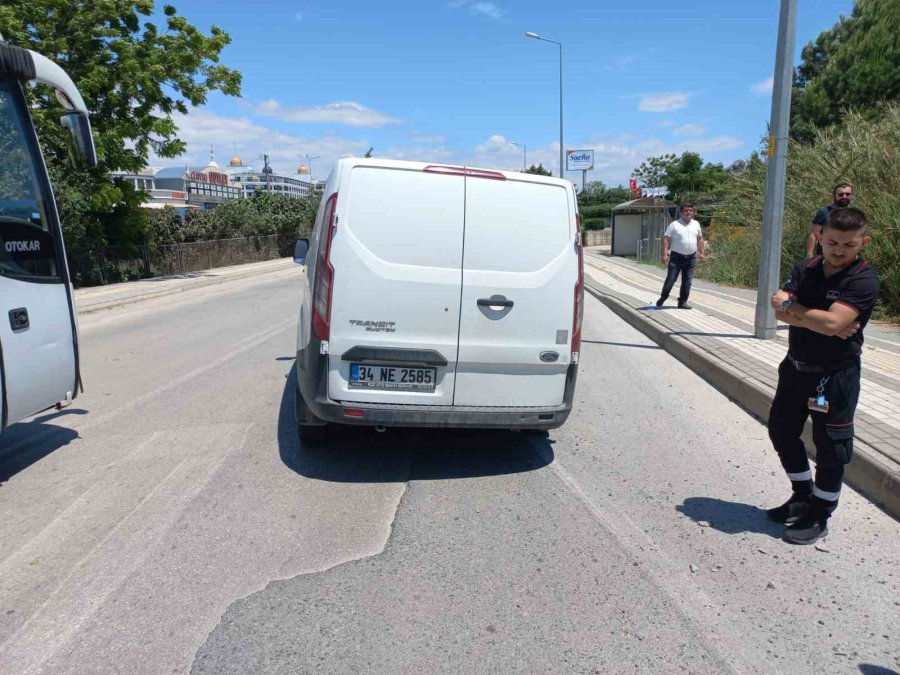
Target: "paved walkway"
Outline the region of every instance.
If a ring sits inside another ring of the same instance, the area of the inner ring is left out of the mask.
[[[75,290],[75,302],[79,314],[86,314],[148,299],[181,292],[191,289],[223,283],[244,277],[264,274],[286,270],[295,264],[292,258],[280,258],[275,260],[231,266],[183,274],[108,285],[104,286],[83,288]]]
[[[777,340],[758,340],[753,335],[756,292],[694,279],[690,300],[693,311],[678,310],[671,298],[663,309],[654,308],[666,273],[661,268],[607,255],[602,250],[590,248],[585,257],[585,279],[589,289],[617,313],[683,360],[701,375],[765,421],[777,381],[777,368],[787,351],[787,326],[781,324]],[[870,323],[865,330],[862,389],[856,417],[856,453],[847,473],[848,482],[896,516],[900,518],[900,329],[884,323]]]

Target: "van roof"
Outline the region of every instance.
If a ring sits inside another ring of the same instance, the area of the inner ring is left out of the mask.
[[[439,170],[445,169],[451,171],[456,169],[460,172],[485,173],[494,174],[508,180],[558,185],[574,191],[574,187],[571,181],[555,177],[551,177],[515,171],[507,171],[491,168],[455,165],[438,162],[422,162],[374,158],[360,158],[352,157],[338,160],[339,171],[343,167],[350,168],[360,166],[401,169],[422,171],[428,168]]]

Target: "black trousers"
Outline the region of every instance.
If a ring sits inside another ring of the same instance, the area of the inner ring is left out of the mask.
[[[779,366],[779,379],[776,394],[771,407],[769,419],[769,436],[785,470],[793,480],[800,474],[809,472],[810,466],[801,436],[807,418],[812,414],[814,443],[816,448],[816,464],[815,481],[816,495],[835,505],[842,483],[845,465],[852,459],[854,430],[854,416],[860,392],[860,370],[859,363],[834,373],[810,373],[798,371],[786,358]],[[817,388],[821,383],[829,408],[827,413],[810,411],[807,400],[817,397]]]
[[[661,296],[663,300],[667,299],[678,277],[679,273],[681,274],[681,283],[678,301],[679,305],[687,302],[691,287],[693,274],[698,262],[698,256],[696,253],[691,255],[685,255],[672,251],[670,254],[670,260],[668,264],[667,274],[662,291]]]

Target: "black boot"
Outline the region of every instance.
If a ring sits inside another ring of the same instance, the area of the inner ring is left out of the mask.
[[[791,524],[802,518],[806,513],[809,508],[812,495],[808,493],[797,493],[795,492],[788,501],[778,507],[772,508],[766,511],[768,518],[773,521],[778,523]]]
[[[814,543],[828,534],[827,522],[836,504],[814,497],[813,498],[805,515],[786,527],[784,538],[787,542],[800,545],[806,545]]]

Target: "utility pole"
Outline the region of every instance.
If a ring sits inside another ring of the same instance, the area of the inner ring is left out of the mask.
[[[781,255],[789,126],[794,54],[796,35],[797,0],[781,0],[773,89],[773,93],[767,156],[767,179],[761,241],[760,266],[754,329],[755,337],[762,339],[774,339],[776,335],[777,321],[769,300],[779,287],[781,271]]]

